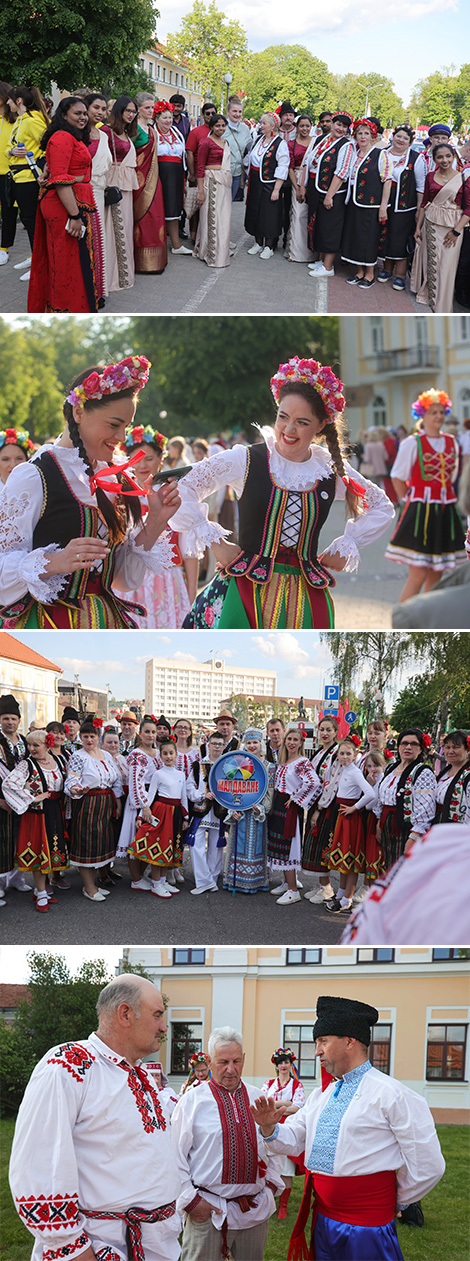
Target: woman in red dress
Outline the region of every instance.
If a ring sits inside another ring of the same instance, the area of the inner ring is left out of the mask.
[[[100,229],[92,187],[90,182],[92,161],[89,150],[89,121],[85,104],[79,97],[69,97],[59,103],[53,119],[43,136],[42,145],[46,152],[47,183],[40,192],[28,295],[28,312],[96,312],[98,305],[94,246],[99,245]]]
[[[162,274],[167,264],[167,249],[165,215],[157,152],[157,140],[152,123],[154,96],[147,93],[138,93],[136,99],[138,109],[137,130],[134,142],[137,153],[137,173],[138,187],[133,193],[134,223],[134,253],[136,273],[155,274]]]

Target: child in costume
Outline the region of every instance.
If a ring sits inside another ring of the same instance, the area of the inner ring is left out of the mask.
[[[134,881],[139,881],[142,861],[150,865],[152,872],[152,893],[160,897],[168,897],[181,891],[174,886],[167,885],[165,878],[166,871],[182,864],[182,832],[188,827],[188,804],[185,774],[175,769],[176,755],[176,740],[170,736],[160,742],[159,748],[162,766],[154,769],[149,782],[148,793],[149,804],[142,807],[134,839],[129,846],[129,867]]]

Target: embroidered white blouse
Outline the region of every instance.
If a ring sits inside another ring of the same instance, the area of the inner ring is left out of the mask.
[[[182,771],[187,779],[190,774],[192,767],[200,758],[199,749],[195,746],[182,752],[177,751],[177,755],[175,765],[175,769]]]
[[[205,547],[220,540],[229,533],[216,523],[208,520],[206,504],[201,503],[217,488],[229,484],[239,498],[242,493],[247,469],[247,448],[238,443],[231,449],[199,462],[179,484],[181,505],[171,522],[172,528],[186,530],[188,554],[201,555]],[[349,518],[343,535],[323,549],[347,558],[346,571],[357,569],[359,559],[359,547],[371,542],[380,536],[393,518],[394,508],[386,494],[345,462],[345,472],[366,488],[366,510],[355,520]],[[295,492],[310,490],[320,481],[330,478],[334,468],[328,449],[320,444],[311,446],[309,459],[300,464],[286,459],[276,451],[274,430],[267,425],[260,430],[268,448],[271,476],[277,484],[293,493],[292,497],[295,505]],[[295,525],[286,512],[289,534],[285,541],[288,546],[295,546],[300,534],[300,518]],[[346,487],[339,476],[336,482],[335,500],[345,501]]]
[[[461,781],[458,785],[458,790],[460,797],[457,812],[459,816],[458,821],[454,816],[452,822],[469,823],[470,819],[470,780],[465,788]],[[436,783],[436,803],[442,805],[449,787],[457,772],[456,770],[449,768]]]
[[[416,438],[412,435],[401,441],[392,469],[390,476],[407,482],[411,475],[412,470],[417,458],[418,450]],[[438,454],[444,454],[446,444],[445,436],[435,438],[427,437],[427,441]],[[458,445],[454,438],[455,450],[455,461],[450,480],[454,482],[458,474],[459,453]]]
[[[2,787],[5,799],[17,815],[23,815],[35,801],[35,797],[26,786],[30,773],[30,768],[26,760],[22,760],[3,780]],[[49,769],[41,767],[41,771],[46,781],[48,791],[55,792],[61,792],[64,785],[64,779],[59,766]]]
[[[290,762],[277,765],[275,775],[275,790],[288,795],[300,806],[307,808],[315,801],[321,790],[321,782],[310,761],[305,756]]]
[[[266,1097],[273,1097],[276,1103],[282,1102],[288,1104],[292,1104],[300,1108],[304,1106],[305,1102],[305,1091],[302,1083],[296,1080],[291,1076],[285,1085],[281,1086],[279,1078],[271,1079],[266,1080],[261,1088],[261,1093]]]
[[[6,483],[0,501],[0,585],[2,604],[9,605],[24,597],[29,592],[38,601],[45,604],[52,603],[57,599],[66,581],[66,575],[60,574],[48,575],[43,572],[46,556],[61,549],[53,538],[47,546],[33,549],[33,533],[43,511],[43,483],[34,458],[15,468]],[[166,534],[162,534],[151,549],[147,551],[135,542],[135,535],[140,533],[141,526],[130,529],[124,542],[117,547],[113,586],[117,591],[136,590],[143,582],[148,567],[158,575],[173,565],[173,551]],[[75,496],[85,505],[97,507],[96,495],[91,493],[88,473],[77,449],[60,446],[56,443],[46,443],[36,454],[52,451]],[[98,530],[100,537],[108,539],[107,526],[100,516]],[[109,467],[103,462],[97,462],[96,470],[101,470]],[[94,568],[99,571],[103,565],[100,561]]]
[[[84,791],[111,788],[116,798],[120,798],[123,794],[122,780],[118,768],[111,755],[104,750],[101,750],[103,761],[87,753],[83,748],[77,751],[71,757],[68,764],[65,785],[65,792],[70,795],[70,791],[73,786],[79,785]]]
[[[274,179],[280,179],[284,180],[288,177],[290,157],[288,146],[286,140],[281,140],[276,153],[276,166],[274,174]],[[244,161],[245,166],[252,166],[256,169],[260,169],[264,157],[272,142],[272,137],[267,143],[264,137],[261,137],[249,152]]]
[[[424,834],[432,824],[435,813],[436,792],[437,784],[435,775],[427,766],[419,775],[412,786],[411,826],[413,832]],[[383,805],[395,806],[397,789],[401,775],[401,771],[395,770],[384,776],[379,785],[374,806],[374,813],[380,818]]]
[[[137,810],[151,803],[152,798],[148,795],[148,786],[156,767],[160,768],[162,764],[160,755],[157,750],[155,758],[149,755],[140,747],[132,751],[127,759],[129,778],[129,794],[128,799],[129,805],[133,810]]]
[[[138,1062],[144,1085],[129,1063],[92,1033],[88,1039],[50,1049],[33,1071],[18,1114],[10,1167],[10,1184],[19,1216],[35,1239],[34,1260],[77,1257],[91,1245],[82,1209],[124,1211],[136,1204],[148,1210],[170,1203],[179,1195],[180,1181],[171,1137],[168,1113],[144,1064]],[[90,1222],[89,1230],[99,1236],[100,1222]]]

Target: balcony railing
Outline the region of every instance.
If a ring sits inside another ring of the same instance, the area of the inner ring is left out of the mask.
[[[427,368],[434,369],[439,369],[441,365],[441,354],[439,346],[421,345],[413,347],[407,347],[390,351],[380,351],[375,353],[374,360],[375,370],[379,372],[393,372],[400,373]]]

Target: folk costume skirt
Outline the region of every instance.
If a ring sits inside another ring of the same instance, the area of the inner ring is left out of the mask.
[[[306,201],[298,201],[293,188],[290,209],[290,216],[285,255],[288,261],[303,263],[313,261],[314,255],[308,244],[308,209]],[[300,186],[301,170],[296,168],[295,175],[297,186]]]
[[[331,253],[336,254],[340,249],[345,216],[345,191],[336,193],[333,198],[333,205],[331,210],[325,210],[324,205],[325,194],[316,189],[314,179],[309,179],[307,185],[308,225],[308,243],[311,250],[320,253]]]
[[[365,865],[361,869],[364,873],[365,880],[375,880],[384,874],[385,868],[382,849],[376,837],[377,818],[373,811],[363,811],[365,830]],[[356,866],[355,870],[360,870]]]
[[[63,793],[51,793],[49,798],[42,803],[43,809],[28,810],[21,816],[19,830],[15,863],[20,870],[47,873],[61,870],[69,866],[69,854],[68,837],[64,820]]]
[[[323,856],[332,839],[339,809],[338,798],[334,797],[332,801],[327,807],[320,809],[317,824],[311,824],[311,817],[316,807],[314,806],[307,816],[307,826],[302,863],[302,869],[317,872],[324,875],[329,869]]]
[[[380,235],[378,257],[383,260],[389,259],[393,261],[398,261],[407,257],[407,240],[414,235],[416,224],[416,210],[410,210],[396,211],[391,203],[395,200],[396,192],[396,186],[392,183],[391,197],[388,207],[388,215],[386,223],[380,224]]]
[[[224,865],[223,887],[246,893],[253,893],[270,890],[267,868],[267,831],[266,822],[259,821],[251,809],[244,812],[238,823],[231,822],[228,834]]]
[[[129,629],[137,626],[137,616],[146,614],[145,606],[137,604],[127,603],[113,592],[105,590],[98,575],[90,575],[84,579],[81,573],[76,573],[75,578],[78,590],[71,603],[59,599],[52,603],[44,604],[26,599],[21,602],[14,618],[6,616],[0,618],[0,626],[4,629]],[[20,608],[24,604],[23,612]]]
[[[92,185],[83,183],[75,186],[77,203],[86,232],[81,239],[74,238],[65,229],[69,216],[55,189],[47,189],[39,198],[28,295],[28,312],[81,313],[97,312],[98,306],[98,288],[102,290],[102,275],[97,282],[96,265],[103,249],[100,220],[94,207]]]
[[[205,200],[200,208],[199,223],[193,254],[211,267],[218,268],[227,267],[230,263],[231,188],[232,182],[229,152],[223,154],[223,164],[221,168],[207,170],[204,177],[204,188]],[[228,162],[224,165],[226,157]]]
[[[276,243],[282,231],[283,211],[283,206],[281,198],[272,202],[271,197],[274,187],[274,183],[264,183],[260,178],[258,169],[250,165],[244,226],[246,232],[260,241],[267,239]]]
[[[221,570],[196,599],[183,624],[183,628],[213,629],[246,629],[253,628],[276,629],[334,629],[334,605],[328,588],[317,588],[307,582],[301,570],[295,549],[279,548],[272,576],[267,583],[258,583],[245,576],[236,577],[227,570]],[[336,584],[332,578],[331,587]]]
[[[267,855],[268,865],[277,870],[286,870],[299,869],[301,865],[301,843],[303,823],[303,810],[296,803],[286,806],[290,796],[275,789],[272,809],[268,817],[268,838]],[[298,828],[300,835],[296,836]]]
[[[155,824],[140,821],[137,826],[135,836],[127,851],[130,857],[139,859],[153,866],[167,869],[182,866],[182,832],[183,814],[180,799],[161,798],[157,796],[151,806],[152,816],[159,821]]]
[[[71,845],[70,860],[74,866],[97,868],[105,866],[114,858],[116,846],[113,822],[116,812],[114,793],[109,789],[96,789],[86,792],[82,798],[73,800],[72,805]]]
[[[17,815],[9,812],[2,808],[0,811],[0,878],[9,874],[13,869],[15,865],[15,854],[19,820]]]
[[[346,206],[344,226],[341,244],[341,257],[343,261],[352,263],[358,266],[373,266],[377,263],[381,226],[378,216],[379,206],[365,207],[359,207],[351,200]]]
[[[380,844],[385,872],[389,870],[403,853],[411,828],[411,822],[405,824],[402,831],[399,827],[397,816],[397,810],[395,806],[389,806],[383,805],[380,820],[381,835]]]
[[[350,815],[343,815],[340,810],[341,805],[349,806],[354,804],[354,799],[345,799],[337,797],[338,809],[336,822],[332,838],[324,853],[324,862],[328,869],[336,870],[341,873],[362,872],[365,866],[365,832],[363,816],[361,811],[356,811]]]
[[[463,528],[455,503],[427,502],[413,500],[408,496],[402,513],[386,550],[385,559],[419,567],[423,566],[435,571],[446,569],[451,570],[467,561]]]

